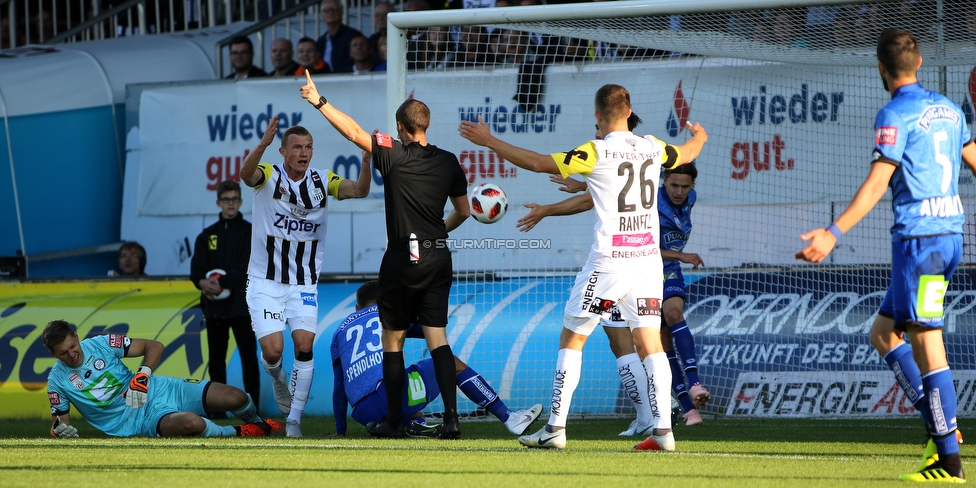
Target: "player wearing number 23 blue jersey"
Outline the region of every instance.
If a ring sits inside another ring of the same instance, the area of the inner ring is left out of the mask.
[[[960,159],[976,174],[976,149],[960,108],[946,97],[925,89],[918,83],[917,72],[922,62],[917,39],[910,33],[896,29],[885,29],[878,39],[877,51],[880,75],[892,99],[878,112],[875,123],[875,142],[870,172],[848,207],[827,229],[817,229],[800,236],[811,243],[796,257],[817,263],[827,256],[840,236],[864,217],[878,202],[890,185],[893,209],[891,281],[869,335],[873,345],[895,374],[896,381],[919,412],[930,436],[919,471],[901,475],[899,480],[965,482],[956,432],[956,393],[946,356],[942,334],[944,297],[950,280],[961,257],[964,213],[958,190]]]

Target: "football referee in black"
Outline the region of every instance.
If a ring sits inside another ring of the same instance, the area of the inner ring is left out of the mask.
[[[388,412],[386,422],[370,422],[366,428],[372,435],[380,437],[403,437],[405,432],[402,420],[403,393],[406,380],[403,347],[408,326],[415,321],[421,325],[434,363],[436,378],[445,408],[441,439],[460,439],[457,406],[454,356],[446,335],[449,296],[453,277],[452,257],[444,242],[450,232],[459,226],[469,215],[466,178],[455,155],[427,143],[426,133],[430,119],[430,109],[422,102],[412,99],[405,101],[396,111],[397,140],[386,134],[369,134],[354,120],[328,103],[320,94],[306,71],[306,85],[301,87],[302,96],[325,116],[337,131],[365,151],[371,151],[375,168],[383,175],[388,244],[380,267],[378,305],[382,327],[384,386],[387,394]],[[449,198],[454,208],[445,220],[442,213]]]

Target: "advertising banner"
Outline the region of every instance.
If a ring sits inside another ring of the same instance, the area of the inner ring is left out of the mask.
[[[689,271],[686,275],[689,295],[685,318],[696,339],[700,377],[713,396],[703,413],[735,416],[804,417],[915,415],[888,367],[871,346],[867,334],[888,281],[888,271],[879,269],[799,270],[704,273]],[[49,413],[44,383],[54,361],[40,339],[44,324],[59,317],[75,325],[81,338],[110,332],[158,340],[166,347],[157,375],[207,379],[206,324],[201,322],[198,293],[188,281],[87,282],[0,285],[0,417],[46,417]],[[500,280],[458,280],[452,289],[448,333],[454,354],[484,377],[513,410],[537,403],[548,404],[565,305],[573,277],[550,276]],[[957,390],[959,417],[976,416],[976,292],[971,289],[968,268],[956,273],[946,294],[944,339]],[[588,341],[583,355],[584,371],[572,405],[571,415],[629,414],[631,410],[604,332],[597,329]],[[332,415],[332,376],[329,347],[333,334],[344,318],[355,310],[355,293],[361,283],[319,284],[319,319],[313,355],[318,359],[306,415]],[[429,356],[423,340],[409,340],[404,351],[408,365]],[[276,415],[270,381],[262,371],[261,410]],[[233,346],[228,358],[228,383],[241,388],[241,367]],[[461,412],[474,412],[478,407],[459,395]],[[294,359],[285,353],[282,365],[289,371]],[[293,350],[287,333],[284,351]],[[141,363],[133,358],[129,364],[134,369]],[[439,401],[430,408],[439,412]]]

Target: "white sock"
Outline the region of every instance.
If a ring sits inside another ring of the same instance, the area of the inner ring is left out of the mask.
[[[649,381],[649,400],[656,429],[671,429],[671,392],[672,374],[666,352],[652,353],[644,358],[643,362]]]
[[[573,394],[580,381],[582,361],[582,351],[567,349],[560,349],[557,358],[556,370],[554,376],[550,414],[548,425],[559,427],[565,427]]]
[[[617,371],[625,392],[637,411],[637,422],[642,425],[649,425],[653,420],[648,395],[649,385],[646,371],[637,353],[631,353],[616,359]]]
[[[267,362],[263,355],[259,357],[264,368],[269,374],[275,382],[281,382],[286,380],[286,376],[282,369],[282,362],[281,358],[273,365]]]
[[[306,361],[300,361],[296,360],[293,375],[295,379],[295,388],[293,394],[291,408],[288,420],[292,420],[297,422],[301,422],[301,417],[307,402],[314,373],[314,359]]]

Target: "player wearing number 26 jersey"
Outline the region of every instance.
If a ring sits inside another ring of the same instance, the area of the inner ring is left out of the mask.
[[[657,184],[662,167],[671,168],[695,160],[708,136],[697,123],[690,128],[691,140],[680,146],[671,146],[652,137],[635,136],[628,128],[628,119],[632,113],[629,93],[623,86],[608,84],[598,90],[593,99],[597,126],[604,139],[587,142],[568,152],[544,155],[503,142],[492,135],[484,122],[462,121],[459,130],[462,136],[478,145],[487,146],[503,158],[524,169],[568,176],[579,173],[586,178],[596,212],[595,239],[585,266],[577,276],[566,307],[555,368],[549,421],[546,427],[534,434],[521,437],[518,442],[528,447],[563,449],[566,445],[566,423],[573,393],[579,384],[582,366],[582,347],[603,316],[608,317],[615,305],[630,328],[648,379],[650,404],[654,427],[650,442],[653,449],[674,450],[674,444],[669,413],[671,372],[660,336],[663,267],[658,240]]]

